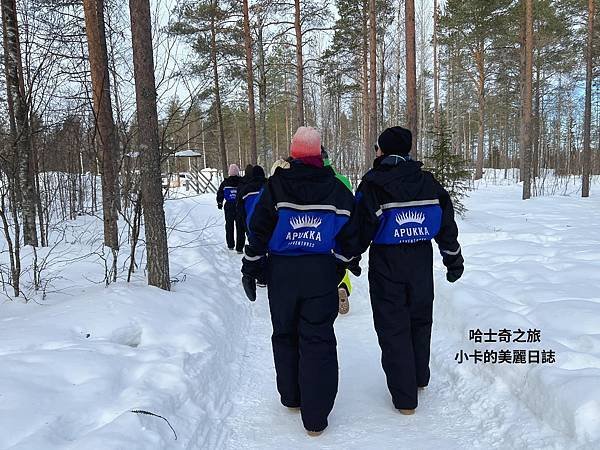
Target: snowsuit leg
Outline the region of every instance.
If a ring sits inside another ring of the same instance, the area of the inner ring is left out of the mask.
[[[410,304],[411,331],[414,355],[415,359],[416,380],[418,387],[428,386],[430,378],[430,367],[429,369],[431,336],[433,317],[434,283],[433,280],[433,262],[431,262],[418,279],[416,277],[411,280],[409,284],[408,296]]]
[[[243,219],[240,214],[236,214],[235,222],[236,234],[236,242],[235,247],[238,252],[243,252],[244,248],[246,237],[245,227]]]
[[[273,331],[272,340],[278,388],[284,406],[301,406],[302,421],[306,429],[312,431],[319,431],[327,427],[327,418],[333,407],[338,385],[338,368],[336,342],[333,325],[338,313],[338,299],[334,259],[326,254],[314,256],[270,256],[268,286]]]
[[[417,407],[417,386],[427,386],[430,377],[429,365],[433,304],[432,246],[430,242],[398,247],[376,246],[372,247],[370,257],[369,280],[375,327],[382,352],[382,364],[394,405],[397,409],[413,409]]]
[[[224,206],[225,218],[226,239],[227,245],[229,249],[233,249],[235,246],[234,229],[236,218],[236,210],[235,205],[230,202],[226,202]]]

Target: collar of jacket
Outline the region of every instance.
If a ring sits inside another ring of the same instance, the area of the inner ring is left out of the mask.
[[[391,154],[393,155],[383,155],[375,159],[374,162],[373,167],[376,168],[380,166],[396,166],[411,161],[415,161],[408,155],[397,155]]]
[[[313,178],[336,176],[331,166],[327,167],[323,166],[319,167],[307,164],[301,160],[295,159],[290,162],[290,168],[286,170],[277,171],[277,174],[283,178],[289,179],[293,179],[305,177]]]

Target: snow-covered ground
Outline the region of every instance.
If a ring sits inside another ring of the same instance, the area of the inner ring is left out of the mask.
[[[380,354],[372,323],[366,275],[355,281],[350,314],[336,320],[340,369],[340,389],[327,431],[320,438],[309,438],[303,431],[299,415],[279,406],[270,345],[271,329],[265,291],[253,305],[246,301],[239,285],[240,256],[225,249],[221,216],[211,195],[168,200],[172,273],[177,279],[172,294],[144,286],[142,273],[130,285],[121,280],[107,288],[90,280],[102,280],[104,268],[77,229],[96,233],[97,219],[82,218],[68,234],[79,239],[63,242],[45,276],[53,280],[47,299],[33,302],[6,301],[0,305],[0,449],[179,449],[379,448],[388,449],[521,448],[596,449],[600,444],[600,197],[554,196],[520,201],[520,186],[506,183],[500,187],[489,179],[481,183],[466,202],[469,212],[459,223],[466,268],[464,278],[452,285],[446,282],[440,260],[436,259],[436,292],[431,385],[420,394],[420,405],[415,416],[401,416],[392,407],[379,360]],[[557,361],[543,364],[486,363],[456,360],[457,354],[485,350],[553,350]],[[469,339],[469,330],[541,330],[540,343],[476,343]],[[148,411],[166,418],[175,431],[162,418],[130,412],[136,410]],[[70,254],[89,254],[80,261],[68,262]]]

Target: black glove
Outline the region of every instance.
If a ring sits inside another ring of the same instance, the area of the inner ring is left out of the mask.
[[[254,258],[260,255],[255,255],[251,248],[246,246],[244,258],[242,260],[242,267],[241,271],[243,275],[251,278],[256,281],[257,284],[266,286],[267,282],[266,270],[267,266],[267,260],[266,256],[262,256],[257,259]]]
[[[464,259],[460,250],[458,253],[453,255],[446,253],[442,253],[443,257],[443,262],[447,269],[447,273],[446,277],[449,282],[453,283],[459,279],[460,279],[464,271]]]
[[[464,266],[461,265],[461,266],[453,268],[449,268],[447,272],[446,277],[449,282],[453,283],[459,279],[460,279],[464,271]]]
[[[246,295],[250,301],[254,302],[256,299],[256,283],[255,279],[247,275],[243,275],[242,278],[242,285],[244,289]]]
[[[354,276],[358,277],[361,275],[362,271],[360,264],[361,257],[360,256],[356,258],[355,258],[349,263],[347,268]]]
[[[219,210],[222,210],[223,209],[223,205],[219,203],[217,206]]]

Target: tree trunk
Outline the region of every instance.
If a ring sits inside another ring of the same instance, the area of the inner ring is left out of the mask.
[[[296,39],[296,103],[297,127],[304,126],[305,122],[304,115],[304,90],[303,67],[303,44],[301,24],[301,9],[300,0],[294,0],[295,12],[295,19],[294,24]]]
[[[370,166],[370,162],[373,158],[373,146],[375,142],[371,140],[370,132],[369,95],[369,75],[368,64],[369,60],[368,17],[368,0],[363,0],[363,13],[362,34],[363,38],[362,43],[362,113],[363,127],[362,127],[364,151],[364,168],[365,172]]]
[[[434,0],[433,24],[433,76],[434,98],[434,136],[438,134],[440,125],[439,106],[439,74],[438,51],[437,44],[438,22],[438,0]]]
[[[265,167],[269,166],[268,162],[267,135],[267,83],[265,61],[265,54],[263,34],[263,30],[264,26],[262,17],[259,18],[258,31],[258,69],[259,77],[258,81],[259,95],[259,118],[261,133],[261,145],[263,156],[263,163]]]
[[[14,173],[10,174],[18,184],[23,220],[23,236],[25,245],[38,246],[36,219],[36,194],[34,179],[30,122],[29,117],[29,107],[25,90],[18,27],[17,13],[15,0],[1,0],[4,41],[4,48],[6,84],[13,155],[13,160],[17,164],[11,168]]]
[[[148,284],[166,290],[170,290],[169,260],[168,248],[161,182],[161,157],[159,145],[159,136],[157,106],[157,97],[155,83],[150,9],[149,0],[129,0],[130,9],[137,111],[137,118],[139,129],[144,131],[139,133],[141,164],[141,192],[144,217],[147,255]]]
[[[485,65],[483,43],[480,43],[475,56],[478,73],[477,83],[478,111],[478,118],[479,122],[477,147],[476,156],[476,163],[475,180],[481,179],[483,176],[484,154],[483,153],[485,125]]]
[[[586,80],[584,122],[584,134],[582,170],[582,197],[589,197],[590,193],[591,150],[591,146],[590,142],[591,136],[591,101],[592,87],[593,67],[592,63],[593,53],[593,43],[594,25],[595,5],[594,0],[588,0],[588,18],[587,41],[586,64]]]
[[[102,197],[104,224],[104,244],[115,251],[119,249],[117,222],[117,202],[115,190],[117,177],[116,164],[117,142],[112,110],[106,41],[104,21],[104,7],[103,0],[84,0],[83,4],[84,8],[93,94],[93,101],[96,126],[96,133],[97,143],[102,160]]]
[[[532,138],[531,134],[532,130],[532,80],[533,74],[532,70],[533,52],[533,0],[524,0],[525,4],[525,19],[524,42],[521,43],[524,50],[524,70],[522,100],[521,145],[521,161],[523,188],[522,199],[529,199],[531,196],[531,150]]]
[[[540,64],[538,64],[536,68],[535,96],[533,118],[533,140],[532,147],[533,145],[532,162],[532,176],[535,182],[535,178],[539,176],[541,158],[540,157],[540,142],[541,134],[540,130],[541,120],[541,113],[540,109],[541,97],[540,72]],[[539,48],[537,51],[537,59],[540,60]]]
[[[414,0],[405,0],[405,25],[406,47],[406,75],[407,127],[412,133],[412,149],[411,153],[417,158],[419,157],[419,149],[417,148],[418,126],[417,96],[416,77],[416,54],[415,31],[415,11]]]
[[[255,111],[254,88],[253,60],[252,43],[252,39],[250,31],[250,24],[248,0],[243,0],[244,31],[244,35],[246,59],[248,98],[248,120],[250,143],[250,163],[256,166],[258,157],[257,154],[257,141],[256,124]]]
[[[376,6],[376,0],[369,0],[369,66],[370,70],[369,87],[369,138],[370,142],[376,142],[378,136],[377,132],[378,126],[378,116],[377,112],[378,108],[377,85],[377,39]]]
[[[215,19],[218,7],[218,0],[212,0],[213,13],[211,16],[210,28],[211,36],[211,60],[213,71],[213,75],[215,102],[218,126],[219,140],[219,146],[223,173],[223,177],[226,177],[228,172],[228,161],[226,148],[223,118],[220,89],[220,85],[218,67],[217,46],[217,42],[216,38],[217,34]]]

